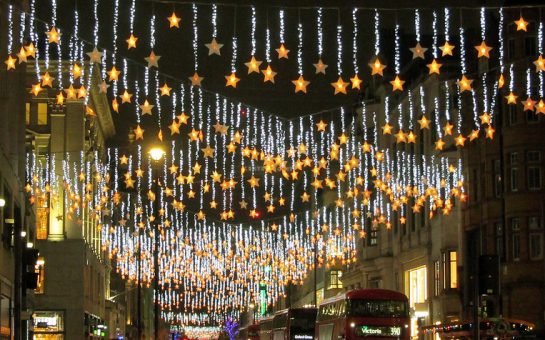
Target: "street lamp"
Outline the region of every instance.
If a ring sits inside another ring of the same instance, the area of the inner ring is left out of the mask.
[[[4,198],[0,198],[0,208],[3,208],[5,206],[6,202]]]
[[[160,197],[160,162],[164,157],[166,152],[163,148],[156,146],[150,149],[149,154],[154,163],[152,166],[153,171],[154,189],[155,198],[154,203],[154,211],[155,215],[154,223],[154,260],[154,331],[155,335],[154,339],[159,339],[159,322],[160,320],[159,315],[160,311],[159,304],[159,223]]]

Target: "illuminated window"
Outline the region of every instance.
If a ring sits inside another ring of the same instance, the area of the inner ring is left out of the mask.
[[[435,296],[441,295],[440,294],[441,290],[440,273],[440,261],[435,261],[434,264],[434,290]]]
[[[443,281],[444,289],[456,289],[458,285],[457,284],[457,251],[449,251],[443,254]]]
[[[10,312],[11,308],[11,299],[4,295],[0,295],[0,337],[10,339],[11,335],[11,316]]]
[[[406,277],[407,281],[406,285],[409,295],[410,306],[414,308],[416,303],[424,303],[427,298],[427,266],[422,266],[408,271]]]
[[[41,240],[47,239],[48,234],[49,218],[49,213],[48,200],[47,196],[44,198],[39,196],[37,201],[36,218],[36,232],[37,230],[36,239]]]
[[[37,288],[34,290],[35,294],[43,294],[44,292],[45,267],[45,261],[43,257],[38,257],[35,267],[35,273],[38,274],[37,279]]]
[[[342,271],[338,270],[331,270],[329,276],[329,282],[328,289],[338,289],[343,287],[342,284],[341,277],[342,279]]]
[[[541,260],[543,257],[543,234],[541,233],[532,233],[529,235],[530,251],[530,259],[533,260]]]
[[[43,339],[63,339],[64,325],[64,311],[35,311],[32,316],[33,327],[33,331],[36,338]],[[36,335],[41,335],[37,338]]]
[[[37,104],[38,118],[38,125],[47,125],[48,123],[48,108],[47,103],[39,103]]]
[[[26,125],[30,125],[30,103],[27,102],[25,105],[25,119]]]

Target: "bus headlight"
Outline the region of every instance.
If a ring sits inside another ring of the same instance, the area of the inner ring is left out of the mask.
[[[351,324],[350,322],[350,327],[353,328],[355,327],[355,323],[353,321]]]

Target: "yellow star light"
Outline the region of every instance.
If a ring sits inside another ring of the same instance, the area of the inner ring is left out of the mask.
[[[524,107],[524,111],[534,111],[535,109],[535,107],[536,101],[532,100],[531,97],[529,97],[524,101],[522,101]]]
[[[420,42],[418,42],[416,46],[410,49],[413,54],[412,59],[421,58],[421,59],[425,59],[424,53],[429,49],[427,48],[425,48],[420,45]]]
[[[395,133],[396,141],[397,143],[401,143],[406,141],[405,135],[404,131],[400,129],[396,135]]]
[[[412,131],[408,131],[410,132],[406,135],[407,143],[415,143],[416,141],[416,134]]]
[[[169,28],[173,28],[174,27],[179,28],[179,23],[181,22],[181,18],[177,16],[175,12],[172,12],[172,15],[166,19],[169,21]]]
[[[100,63],[103,55],[103,53],[98,51],[98,50],[95,46],[92,52],[85,53],[89,56],[91,65],[92,64],[95,63]]]
[[[115,112],[119,112],[119,105],[116,98],[115,97],[112,101],[112,108]]]
[[[353,78],[350,78],[352,89],[360,89],[361,91],[361,86],[362,80],[358,77],[357,73]]]
[[[142,115],[150,115],[152,114],[152,110],[154,107],[154,105],[152,105],[147,101],[149,100],[145,100],[143,104],[139,106],[142,111]]]
[[[144,58],[147,62],[148,63],[147,67],[150,68],[154,67],[157,68],[158,68],[158,61],[160,60],[161,56],[156,55],[153,50],[152,50],[149,56],[145,58]]]
[[[442,56],[446,56],[448,55],[453,56],[453,50],[455,46],[454,45],[450,45],[448,41],[446,41],[444,45],[439,47],[439,48],[442,52]]]
[[[8,55],[8,59],[4,62],[6,65],[7,70],[13,69],[14,70],[15,68],[17,59],[14,58],[10,55]]]
[[[161,96],[170,96],[170,91],[171,93],[172,88],[169,87],[167,83],[163,83],[165,84],[159,89],[161,94]]]
[[[57,99],[56,102],[58,105],[63,105],[65,100],[65,98],[62,92],[59,92],[59,94],[57,94],[56,99]]]
[[[539,55],[538,59],[533,62],[536,67],[536,72],[545,71],[545,60],[542,55]]]
[[[55,78],[54,78],[46,71],[44,75],[42,77],[41,82],[42,86],[45,86],[52,87],[52,83]]]
[[[320,120],[317,124],[316,122],[317,130],[321,132],[325,132],[325,130],[328,124],[326,123],[322,120]]]
[[[74,88],[72,84],[68,88],[63,91],[65,91],[67,95],[67,99],[76,99],[77,93],[77,92]]]
[[[26,53],[27,57],[31,57],[35,58],[36,56],[36,49],[32,42],[28,44],[30,45],[25,46]]]
[[[118,70],[117,70],[115,66],[113,66],[110,71],[107,72],[107,73],[109,77],[109,81],[118,81],[119,75],[122,73]]]
[[[278,54],[278,59],[279,59],[283,58],[288,59],[288,52],[289,54],[290,50],[286,49],[283,43],[282,43],[278,49],[276,49],[276,50]]]
[[[76,62],[73,66],[71,71],[74,77],[74,79],[78,79],[81,76],[82,70],[81,68]]]
[[[538,103],[536,107],[536,113],[540,113],[545,114],[545,103],[542,98]]]
[[[204,78],[205,77],[200,77],[196,71],[193,76],[189,77],[190,82],[191,80],[192,86],[201,86],[201,83]]]
[[[418,120],[419,126],[420,124],[420,129],[429,129],[430,127],[430,122],[431,122],[424,114],[420,120]]]
[[[470,141],[472,141],[476,139],[476,137],[477,139],[479,135],[479,131],[477,128],[476,130],[472,130],[472,131],[469,136]]]
[[[78,99],[85,98],[87,95],[87,91],[85,87],[85,86],[82,85],[78,90],[77,93],[77,97]]]
[[[215,38],[213,38],[211,42],[205,45],[208,49],[209,50],[208,55],[209,56],[214,54],[220,56],[221,54],[220,50],[224,45],[217,42]]]
[[[253,176],[251,178],[247,180],[251,187],[251,188],[255,188],[260,186],[259,183],[260,179]]]
[[[33,85],[32,86],[30,92],[31,93],[35,96],[39,96],[37,95],[43,90],[40,83],[38,83]]]
[[[481,124],[490,124],[491,120],[491,116],[486,112],[482,112],[484,113],[480,116],[479,117],[481,120]]]
[[[126,41],[128,45],[128,49],[135,48],[136,48],[136,45],[138,38],[131,34],[129,38]]]
[[[371,63],[369,63],[369,65],[372,71],[372,75],[378,74],[379,75],[383,76],[383,71],[386,67],[386,65],[381,64],[381,62],[378,57]]]
[[[391,134],[393,126],[391,126],[387,121],[383,127],[382,126],[383,134],[387,135],[385,134]]]
[[[469,79],[464,75],[463,74],[461,79],[457,81],[458,85],[460,88],[461,92],[469,91],[472,89],[471,85],[473,81],[472,79]]]
[[[305,80],[301,74],[298,79],[292,81],[292,82],[295,86],[295,93],[301,92],[306,93],[307,93],[307,87],[310,83],[310,82]]]
[[[226,83],[226,87],[230,86],[234,88],[238,87],[237,86],[237,84],[240,80],[240,79],[236,77],[236,73],[234,72],[233,71],[230,75],[226,76],[225,75]]]
[[[459,134],[455,139],[456,146],[459,146],[463,147],[466,140],[466,138],[461,134]]]
[[[478,58],[483,57],[489,58],[490,57],[489,53],[492,48],[486,45],[485,41],[481,41],[483,42],[479,45],[474,47],[478,52]]]
[[[335,90],[334,94],[342,93],[345,94],[347,93],[346,88],[348,85],[348,83],[343,80],[341,76],[339,76],[338,80],[335,82],[331,83],[331,85]]]
[[[23,62],[27,62],[27,56],[26,51],[24,47],[21,47],[20,51],[17,55],[19,64]]]
[[[489,125],[486,129],[486,138],[490,139],[494,139],[493,138],[495,132],[495,129],[491,126]]]
[[[326,73],[326,69],[328,66],[327,64],[323,63],[322,59],[320,58],[318,62],[315,64],[313,64],[315,68],[315,74],[319,74],[320,73],[325,75]]]
[[[137,126],[133,131],[135,135],[135,140],[143,139],[144,129],[141,128],[140,125],[137,125]]]
[[[53,26],[49,32],[46,32],[46,34],[48,38],[48,42],[50,43],[54,43],[59,44],[60,37],[61,35],[60,31],[57,31],[56,27]]]
[[[202,148],[201,150],[203,153],[203,157],[210,157],[210,158],[214,156],[214,149],[212,148],[208,145],[206,148]]]
[[[517,31],[521,31],[521,30],[526,32],[527,30],[528,22],[524,20],[524,19],[521,14],[519,20],[513,22],[515,23],[517,27]]]
[[[435,149],[438,150],[443,150],[443,149],[445,145],[445,143],[441,138],[439,139],[435,142]]]
[[[248,69],[248,74],[254,73],[259,73],[259,68],[262,63],[262,61],[260,61],[256,60],[254,56],[252,56],[251,60],[245,64]]]
[[[180,128],[180,124],[175,121],[174,120],[171,124],[171,125],[168,126],[171,132],[171,136],[175,134],[179,134],[180,133],[179,126]]]
[[[435,60],[437,59],[433,59],[432,63],[426,65],[429,69],[429,73],[430,75],[435,73],[436,74],[440,74],[440,69],[442,65]]]
[[[187,125],[189,117],[189,116],[183,112],[179,115],[175,117],[177,118],[180,124],[185,124]]]
[[[396,78],[392,81],[390,81],[393,87],[393,91],[403,91],[403,86],[405,82],[399,78],[399,75],[396,75]]]
[[[122,100],[122,104],[125,103],[131,103],[131,99],[133,95],[131,94],[126,90],[125,90],[121,96],[120,96]]]
[[[454,125],[453,125],[449,122],[447,120],[447,122],[444,127],[443,129],[446,136],[447,135],[452,135],[452,130],[453,132]]]
[[[260,71],[263,73],[264,77],[264,82],[268,82],[275,83],[275,77],[277,73],[273,71],[269,64],[267,67],[267,69]]]
[[[499,89],[503,88],[503,87],[505,83],[505,79],[503,74],[501,74],[498,80],[498,87]]]
[[[518,96],[517,96],[511,91],[508,96],[505,96],[506,99],[508,104],[516,104]]]
[[[310,197],[311,197],[308,193],[304,192],[303,193],[301,196],[302,202],[309,202]]]

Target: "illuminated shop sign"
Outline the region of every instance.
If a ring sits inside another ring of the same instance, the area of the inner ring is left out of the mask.
[[[311,335],[306,335],[296,334],[295,336],[294,334],[294,339],[301,340],[311,340],[315,338]]]

